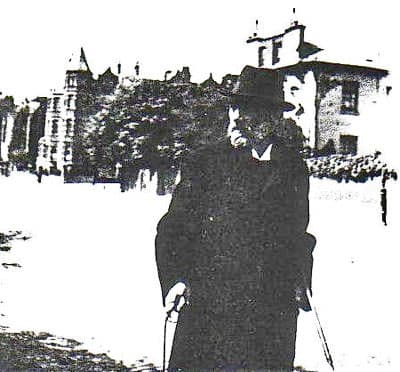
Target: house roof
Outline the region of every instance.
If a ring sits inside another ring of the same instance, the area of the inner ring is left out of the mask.
[[[199,85],[204,88],[207,87],[212,87],[210,88],[218,87],[219,85],[213,78],[212,73],[210,73],[209,78],[204,81]]]
[[[299,46],[297,50],[299,54],[299,57],[302,59],[306,58],[322,51],[323,51],[323,49],[311,43],[303,41]]]
[[[67,65],[67,71],[85,71],[90,72],[90,70],[85,54],[84,50],[81,46],[79,53],[73,53],[69,59]]]
[[[104,77],[113,77],[118,78],[118,76],[113,73],[111,69],[111,67],[108,67],[105,71],[104,73],[99,75],[99,78]]]
[[[296,50],[298,52],[299,62],[294,65],[282,67],[278,68],[281,70],[286,69],[290,70],[303,68],[324,69],[325,71],[344,70],[358,71],[370,74],[376,74],[384,76],[388,74],[388,70],[382,68],[382,64],[377,60],[373,61],[372,59],[360,58],[358,50],[346,51],[344,61],[343,54],[343,50],[336,51],[321,49],[318,46],[304,40],[304,34],[305,26],[295,22],[282,33],[271,36],[272,37],[262,38],[255,34],[247,40],[247,43],[256,42],[264,43],[271,40],[274,40],[285,37],[289,32],[296,30],[300,30],[299,44]]]
[[[321,50],[317,53],[306,57],[301,60],[304,61],[314,61],[333,62],[339,62],[351,65],[364,66],[368,67],[381,69],[384,64],[379,56],[375,56],[374,58],[362,57],[361,54],[355,47],[354,50],[350,50],[343,54],[343,50],[339,49],[328,49]]]
[[[313,71],[328,72],[326,73],[345,72],[358,73],[370,76],[379,77],[383,77],[388,75],[388,70],[380,68],[373,67],[362,65],[337,63],[335,62],[322,61],[318,60],[311,61],[302,61],[296,64],[279,68],[276,70],[283,71],[292,71],[294,72],[299,71],[303,72],[312,70]]]

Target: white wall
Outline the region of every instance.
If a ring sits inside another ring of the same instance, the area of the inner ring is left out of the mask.
[[[303,134],[307,139],[307,143],[310,147],[314,147],[315,141],[315,106],[316,86],[316,82],[314,74],[312,71],[308,71],[301,79],[293,75],[287,75],[283,84],[284,94],[285,101],[292,103],[296,107],[293,111],[285,113],[283,117],[295,120],[298,126],[302,127]],[[304,113],[300,115],[296,115],[296,113],[302,106]]]

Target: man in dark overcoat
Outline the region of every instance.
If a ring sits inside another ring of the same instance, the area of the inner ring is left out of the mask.
[[[168,307],[171,299],[181,306],[168,370],[206,370],[217,369],[228,370],[249,369],[254,370],[291,371],[293,367],[298,308],[310,309],[304,292],[311,283],[312,251],[315,244],[314,236],[306,233],[309,217],[309,189],[308,170],[300,155],[301,131],[295,124],[282,118],[283,111],[295,108],[283,100],[281,77],[273,70],[259,69],[247,66],[242,72],[235,88],[229,113],[230,121],[227,140],[207,147],[193,154],[182,169],[181,180],[174,193],[168,212],[159,222],[156,240],[156,256],[164,303]]]

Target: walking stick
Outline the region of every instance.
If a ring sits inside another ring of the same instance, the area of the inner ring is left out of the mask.
[[[311,289],[307,288],[306,291],[307,298],[310,304],[313,311],[314,315],[315,322],[319,338],[321,342],[326,361],[331,366],[332,370],[334,370],[334,366],[333,361],[327,342],[318,314],[315,304],[313,302],[310,290]]]
[[[164,322],[163,341],[163,361],[162,372],[167,372],[166,367],[166,347],[167,329],[168,319],[169,319],[173,311],[177,311],[180,300],[182,296],[180,295],[176,295],[173,306],[166,314],[165,320]],[[175,323],[177,322],[172,322]]]
[[[167,328],[167,324],[169,316],[168,313],[165,318],[164,325],[163,342],[163,361],[162,372],[165,372],[166,370],[166,346]]]

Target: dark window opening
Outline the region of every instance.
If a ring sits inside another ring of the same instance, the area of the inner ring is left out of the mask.
[[[282,46],[282,42],[280,41],[273,41],[272,59],[272,63],[273,65],[279,62],[280,61],[279,54],[279,50]]]
[[[68,161],[69,159],[69,155],[71,155],[71,146],[69,144],[65,144],[64,151],[64,161]]]
[[[358,109],[359,87],[359,82],[355,81],[344,81],[342,87],[342,91],[341,114],[353,114],[358,115]]]
[[[72,121],[71,119],[67,119],[66,128],[66,134],[67,136],[71,136],[72,134]]]
[[[67,87],[69,87],[70,88],[75,86],[75,78],[72,76],[68,76],[67,79]]]
[[[343,154],[348,154],[355,155],[357,152],[357,142],[358,138],[357,136],[349,135],[341,135],[340,138],[340,152]]]
[[[45,145],[43,147],[43,157],[47,157],[48,155],[48,147],[49,146]]]
[[[67,108],[71,108],[71,105],[73,97],[72,95],[68,95],[67,102],[66,101]]]
[[[52,135],[56,135],[58,130],[58,124],[57,120],[53,120],[52,123],[52,129],[51,133]]]
[[[264,50],[267,48],[264,46],[260,47],[259,46],[258,53],[258,66],[260,67],[264,66]]]
[[[53,97],[53,111],[56,112],[60,112],[59,103],[60,103],[60,99],[59,97],[55,97],[54,99]]]

